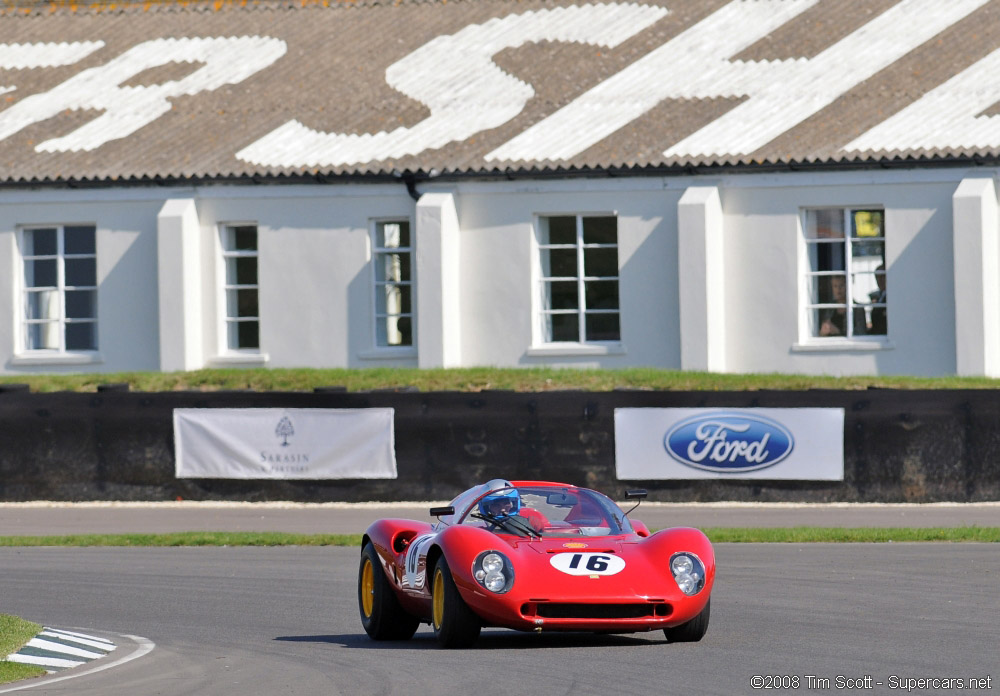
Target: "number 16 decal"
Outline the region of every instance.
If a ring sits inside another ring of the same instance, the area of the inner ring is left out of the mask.
[[[603,575],[615,575],[625,568],[625,561],[616,555],[605,553],[581,552],[579,553],[562,553],[554,554],[550,559],[551,565],[562,572],[572,575],[582,576]]]

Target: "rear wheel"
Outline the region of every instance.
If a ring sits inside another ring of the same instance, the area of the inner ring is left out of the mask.
[[[447,648],[470,647],[478,637],[481,630],[481,623],[477,615],[472,612],[462,598],[455,584],[446,561],[443,556],[438,560],[433,574],[432,597],[432,620],[434,632],[440,644]]]
[[[702,611],[695,617],[689,621],[676,627],[664,629],[664,633],[668,642],[696,642],[701,640],[706,633],[709,624],[710,612],[710,599]]]
[[[397,599],[384,573],[380,560],[371,543],[367,543],[362,550],[358,584],[358,597],[361,620],[367,634],[374,640],[405,640],[411,638],[419,625],[419,620],[404,611]]]

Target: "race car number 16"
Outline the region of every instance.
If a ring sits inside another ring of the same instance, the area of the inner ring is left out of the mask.
[[[572,575],[584,576],[599,575],[615,575],[625,568],[625,561],[620,557],[608,554],[587,552],[563,553],[554,554],[550,560],[551,565],[562,572]]]

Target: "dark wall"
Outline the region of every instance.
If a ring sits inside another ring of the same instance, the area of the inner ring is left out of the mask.
[[[558,480],[586,485],[620,497],[626,488],[647,487],[652,501],[855,501],[888,502],[976,501],[1000,499],[1000,391],[860,391],[658,392],[648,391],[515,393],[511,392],[325,392],[307,393],[200,392],[146,393],[109,390],[93,393],[32,393],[7,387],[0,391],[0,500],[172,500],[177,499],[338,501],[447,500],[472,485],[491,478]],[[724,481],[619,481],[615,479],[613,414],[616,407],[841,407],[845,408],[844,482]],[[398,476],[397,480],[282,481],[177,480],[174,476],[172,409],[218,407],[359,408],[394,407]]]

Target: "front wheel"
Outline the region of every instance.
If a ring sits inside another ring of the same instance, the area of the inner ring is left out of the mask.
[[[405,612],[399,603],[383,571],[380,560],[371,543],[367,543],[362,551],[359,570],[358,591],[359,608],[363,627],[369,636],[375,640],[406,640],[412,637],[419,625],[419,619]]]
[[[481,623],[477,615],[472,612],[462,598],[455,584],[444,556],[438,560],[433,574],[432,597],[432,620],[434,632],[441,646],[448,648],[468,647],[472,645],[478,637],[481,630]]]
[[[709,624],[710,612],[710,599],[702,611],[695,617],[689,621],[676,627],[663,629],[668,642],[696,642],[701,640],[706,633]]]

